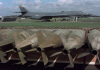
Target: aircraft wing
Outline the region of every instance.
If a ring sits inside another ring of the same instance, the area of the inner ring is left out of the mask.
[[[39,19],[48,19],[46,18],[50,19],[58,17],[70,17],[72,16],[64,15],[52,15],[48,16],[43,16]]]

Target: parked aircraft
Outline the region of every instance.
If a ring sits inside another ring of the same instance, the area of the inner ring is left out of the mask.
[[[25,7],[21,6],[19,6],[21,11],[20,12],[16,12],[14,13],[19,13],[23,14],[18,17],[24,17],[34,19],[40,19],[44,21],[50,21],[50,19],[57,17],[75,17],[77,22],[77,18],[80,17],[85,17],[94,16],[92,14],[88,14],[81,11],[71,11],[63,12],[65,11],[59,12],[55,12],[51,13],[50,11],[50,13],[44,12],[32,12],[28,11]]]

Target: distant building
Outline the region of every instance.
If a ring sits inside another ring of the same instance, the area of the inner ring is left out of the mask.
[[[2,20],[2,16],[0,16],[0,20]]]
[[[24,19],[26,18],[22,18],[20,19]]]
[[[12,15],[14,16],[5,16],[2,18],[2,22],[5,22],[16,21],[17,17],[18,16]]]

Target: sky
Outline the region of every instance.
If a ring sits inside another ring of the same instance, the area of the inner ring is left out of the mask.
[[[15,15],[20,15],[16,13],[12,13],[14,12],[18,12],[20,11],[19,6],[20,5],[24,6],[25,7],[31,12],[54,12],[69,11],[84,11],[82,12],[98,15],[100,15],[100,0],[0,0],[0,16],[4,16]]]

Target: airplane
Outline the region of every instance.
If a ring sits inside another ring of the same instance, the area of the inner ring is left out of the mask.
[[[89,49],[88,49],[82,53],[81,53],[76,57],[79,58],[89,55],[90,54],[91,54],[95,56],[96,55],[99,62],[100,63],[99,57],[98,57],[100,50],[100,31],[95,29],[90,31],[89,31],[88,35],[88,39],[87,42],[88,40],[88,45]]]
[[[21,17],[22,17],[34,19],[39,19],[45,21],[50,21],[50,19],[58,17],[75,17],[76,18],[76,22],[78,18],[81,17],[87,17],[94,16],[92,14],[88,14],[81,11],[69,11],[63,12],[65,11],[59,12],[51,12],[53,13],[49,12],[51,13],[43,12],[32,12],[28,11],[25,7],[21,6],[19,6],[19,7],[21,11],[19,12],[13,12],[15,13],[19,13],[23,14],[18,16]]]

